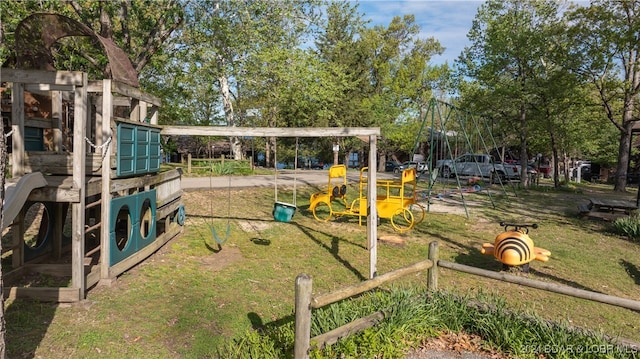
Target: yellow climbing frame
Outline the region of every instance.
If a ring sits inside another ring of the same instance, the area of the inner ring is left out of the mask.
[[[417,181],[415,168],[408,168],[403,171],[399,179],[385,180],[376,180],[377,191],[376,206],[379,218],[389,219],[395,231],[404,232],[409,230],[424,220],[425,214],[425,208],[417,202],[417,194],[416,187]],[[309,208],[312,212],[316,220],[327,222],[333,217],[339,217],[345,215],[354,215],[359,217],[359,225],[363,223],[362,219],[367,216],[367,199],[365,195],[368,178],[368,167],[363,167],[360,172],[359,189],[358,197],[348,203],[347,198],[347,181],[345,165],[334,165],[329,170],[329,178],[326,190],[315,193],[311,196]]]

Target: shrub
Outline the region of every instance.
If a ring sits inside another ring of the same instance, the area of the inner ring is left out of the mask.
[[[485,341],[484,348],[517,357],[578,358],[606,357],[611,358],[633,358],[636,352],[616,345],[601,334],[570,327],[566,324],[547,321],[527,313],[510,311],[502,299],[493,295],[480,295],[476,298],[458,296],[445,292],[427,293],[424,288],[396,288],[389,291],[370,292],[356,299],[342,301],[314,311],[312,318],[311,336],[317,335],[379,310],[385,312],[385,319],[377,325],[340,339],[337,343],[320,349],[315,348],[310,351],[310,357],[315,359],[336,358],[403,358],[408,349],[419,346],[425,339],[447,331],[472,333],[481,336]],[[217,352],[220,358],[278,358],[291,357],[294,343],[294,322],[290,319],[275,325],[267,325],[258,331],[251,331],[227,344]],[[573,348],[612,348],[608,353],[574,352]]]
[[[623,235],[630,239],[634,241],[640,241],[640,215],[633,215],[635,216],[630,216],[616,219],[612,225],[612,231],[617,234]]]

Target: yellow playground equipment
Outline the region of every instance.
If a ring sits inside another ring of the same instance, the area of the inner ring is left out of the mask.
[[[534,243],[528,235],[529,227],[536,229],[538,224],[513,224],[501,222],[500,226],[504,227],[504,231],[496,237],[494,243],[483,243],[481,250],[482,254],[492,255],[503,264],[503,269],[508,269],[511,267],[520,267],[523,272],[528,273],[530,268],[529,263],[535,260],[547,262],[552,253],[544,248],[535,247]],[[513,229],[509,230],[510,226]]]
[[[379,218],[389,219],[395,231],[404,232],[411,229],[425,218],[425,208],[417,202],[417,196],[416,185],[417,181],[415,168],[406,168],[399,179],[385,180],[376,180],[377,191],[376,206]],[[312,212],[316,220],[326,222],[332,218],[347,215],[354,215],[359,217],[359,224],[362,225],[362,218],[367,216],[367,199],[365,195],[368,181],[368,167],[363,167],[360,172],[359,189],[358,197],[349,202],[347,198],[347,181],[345,165],[335,165],[330,168],[327,189],[313,194],[310,199],[309,208]]]

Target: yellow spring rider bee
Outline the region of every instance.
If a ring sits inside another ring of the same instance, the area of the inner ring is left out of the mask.
[[[549,260],[551,252],[543,248],[535,247],[533,242],[528,235],[529,227],[536,229],[538,224],[509,224],[501,221],[500,226],[504,227],[505,231],[496,237],[494,244],[486,243],[482,245],[481,254],[494,255],[503,265],[503,269],[507,269],[510,267],[521,266],[523,272],[528,273],[529,269],[529,263],[535,260],[545,262]],[[512,226],[512,230],[508,229]]]

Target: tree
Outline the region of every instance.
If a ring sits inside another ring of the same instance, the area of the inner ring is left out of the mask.
[[[185,34],[185,44],[188,48],[190,63],[194,64],[193,70],[198,76],[202,76],[216,86],[220,98],[226,125],[232,127],[237,126],[243,115],[237,116],[235,107],[240,101],[241,89],[249,83],[252,75],[247,65],[251,59],[263,52],[268,52],[275,48],[286,49],[293,49],[301,43],[302,37],[310,28],[309,24],[314,20],[315,0],[305,0],[286,2],[259,2],[240,0],[242,1],[201,1],[192,3],[188,11],[191,15]],[[239,137],[231,137],[231,144],[235,158],[242,158],[242,147]],[[197,96],[202,103],[211,101],[211,93]]]
[[[420,114],[427,100],[431,97],[433,82],[440,73],[428,64],[432,56],[442,53],[444,49],[435,38],[419,39],[419,26],[415,24],[415,18],[412,14],[401,17],[394,17],[388,27],[377,26],[363,30],[357,42],[357,46],[362,54],[362,61],[367,66],[366,79],[361,90],[361,106],[366,112],[368,121],[365,126],[379,126],[384,135],[380,142],[380,168],[384,168],[387,153],[402,150],[411,154],[421,118]]]
[[[183,24],[184,10],[179,1],[171,0],[158,1],[151,6],[145,1],[140,0],[120,1],[73,0],[59,1],[35,1],[7,0],[0,2],[0,13],[2,17],[2,43],[7,46],[1,55],[3,60],[15,57],[15,40],[14,35],[17,24],[32,13],[47,12],[68,16],[93,29],[95,33],[116,43],[128,55],[134,69],[141,74],[153,57],[162,52],[165,43],[175,31]],[[56,68],[60,70],[86,71],[99,78],[108,77],[109,69],[104,59],[104,53],[89,40],[75,37],[60,39],[56,53]]]
[[[505,132],[516,133],[520,146],[521,173],[525,173],[528,160],[527,144],[530,128],[528,117],[538,94],[536,79],[545,73],[543,59],[548,57],[553,45],[548,39],[558,18],[558,3],[550,1],[498,1],[490,0],[480,7],[468,36],[472,44],[466,48],[458,63],[460,74],[476,82],[475,86],[463,86],[461,90],[472,89],[479,91],[474,94],[465,94],[470,97],[483,97],[485,106],[481,112],[491,113],[505,128]],[[523,177],[523,185],[528,187],[528,177]]]
[[[640,72],[638,55],[640,48],[640,4],[636,1],[599,1],[594,1],[587,7],[577,7],[566,16],[572,24],[567,34],[571,45],[569,49],[573,61],[567,65],[584,79],[593,85],[597,92],[599,101],[609,122],[619,131],[617,165],[614,183],[614,191],[625,191],[632,136],[635,125],[640,119],[636,102],[640,91]]]

